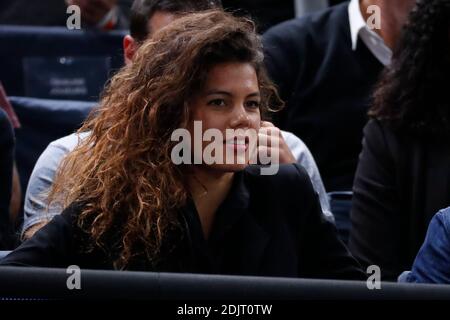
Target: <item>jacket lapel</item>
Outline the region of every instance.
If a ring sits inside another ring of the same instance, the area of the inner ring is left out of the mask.
[[[241,259],[241,264],[240,268],[243,274],[252,275],[259,275],[263,264],[264,253],[271,237],[269,233],[261,227],[261,226],[252,215],[246,215],[244,219],[241,221],[240,228],[242,237],[240,242],[240,246],[239,250]]]
[[[255,203],[255,193],[245,181],[245,171],[236,173],[232,188],[228,197],[218,210],[215,223],[216,230],[212,234],[215,236],[209,240],[226,248],[226,251],[230,252],[241,261],[234,261],[241,274],[257,275],[260,269],[265,250],[270,240],[270,234],[261,226],[261,222],[257,217],[259,208],[251,205]],[[223,240],[225,243],[220,244]]]

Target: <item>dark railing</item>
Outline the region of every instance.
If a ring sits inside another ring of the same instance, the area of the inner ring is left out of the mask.
[[[326,280],[317,280],[253,277],[206,275],[179,274],[140,272],[80,270],[80,289],[69,290],[67,284],[69,277],[73,275],[64,269],[54,269],[23,267],[0,267],[0,299],[104,299],[203,300],[240,300],[244,299],[263,300],[267,299],[274,300],[379,300],[434,299],[450,299],[450,286],[409,284],[382,283],[380,290],[369,290],[365,282]]]

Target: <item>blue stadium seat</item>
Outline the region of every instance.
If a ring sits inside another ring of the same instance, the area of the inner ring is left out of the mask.
[[[0,260],[7,256],[11,251],[0,251]]]
[[[57,139],[70,134],[77,130],[95,105],[94,102],[75,101],[63,100],[52,100],[23,97],[9,97],[10,101],[14,108],[20,120],[22,128],[16,129],[16,161],[21,180],[22,190],[26,190],[29,178],[37,160],[49,143]]]
[[[0,31],[0,58],[0,80],[3,84],[8,95],[13,96],[24,96],[41,98],[95,101],[112,71],[119,69],[123,64],[122,40],[125,33],[116,31],[107,33],[94,31],[70,30],[63,27],[53,27],[1,26]]]
[[[342,241],[346,244],[348,244],[349,237],[351,229],[351,223],[350,216],[352,204],[352,199],[353,193],[350,191],[340,191],[338,192],[329,192],[328,195],[330,203],[330,208],[335,218],[336,227],[339,235]]]

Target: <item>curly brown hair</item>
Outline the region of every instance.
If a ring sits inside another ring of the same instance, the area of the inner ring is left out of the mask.
[[[188,196],[183,167],[174,165],[171,160],[171,151],[175,144],[171,139],[172,132],[178,128],[187,128],[190,114],[187,101],[203,86],[209,69],[215,64],[223,62],[240,62],[253,64],[257,74],[261,93],[261,112],[272,110],[269,106],[281,106],[276,90],[268,78],[263,65],[263,57],[260,39],[255,32],[254,24],[246,18],[237,18],[218,9],[182,17],[155,34],[153,38],[146,41],[137,52],[132,64],[124,67],[111,79],[104,92],[99,106],[86,121],[79,132],[91,132],[74,151],[65,158],[58,171],[50,196],[50,202],[56,202],[65,207],[72,203],[82,203],[78,224],[89,236],[93,245],[109,252],[114,248],[119,249],[114,267],[122,269],[127,267],[134,257],[145,255],[149,262],[156,262],[166,235],[174,228],[178,228],[178,212],[186,203]],[[110,234],[120,234],[118,243],[111,243]]]

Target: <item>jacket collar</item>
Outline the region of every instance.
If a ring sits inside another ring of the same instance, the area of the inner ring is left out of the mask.
[[[230,234],[239,238],[239,243],[232,249],[240,252],[238,255],[241,261],[236,261],[243,274],[258,274],[259,268],[265,250],[270,240],[270,235],[260,224],[257,217],[258,213],[253,204],[261,200],[257,198],[256,190],[251,190],[251,184],[247,183],[251,175],[244,170],[235,174],[232,186],[227,197],[217,210],[213,227],[208,242],[212,248],[225,247],[230,246],[222,241],[235,243],[234,239],[229,238]],[[199,223],[198,215],[194,203],[191,198],[188,205],[188,209],[192,214],[196,215],[195,220]]]

